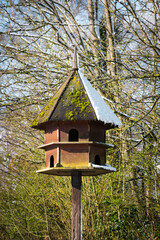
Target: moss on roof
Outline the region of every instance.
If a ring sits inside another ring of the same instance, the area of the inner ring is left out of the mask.
[[[64,121],[69,120],[96,120],[96,116],[93,108],[88,97],[82,82],[77,71],[78,70],[74,70],[69,76],[68,78],[58,91],[43,109],[39,114],[36,119],[32,122],[31,127],[41,129],[43,129],[43,124],[48,121],[56,121],[60,120]]]

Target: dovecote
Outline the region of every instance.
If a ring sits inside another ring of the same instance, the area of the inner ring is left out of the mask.
[[[105,138],[106,134],[106,130],[121,126],[121,122],[90,83],[84,76],[82,70],[77,68],[76,57],[76,51],[74,54],[73,68],[67,79],[59,89],[58,91],[48,103],[33,122],[31,126],[34,128],[45,131],[45,140],[43,145],[38,148],[45,150],[45,169],[39,170],[38,172],[54,175],[71,175],[73,169],[81,169],[82,175],[95,175],[115,171],[115,169],[109,166],[105,166],[106,160],[106,149],[112,145],[107,144]]]

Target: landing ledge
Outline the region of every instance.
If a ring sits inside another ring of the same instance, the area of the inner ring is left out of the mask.
[[[102,142],[86,141],[78,141],[76,142],[53,142],[39,146],[38,148],[41,149],[45,149],[47,147],[54,145],[87,145],[85,144],[94,145],[100,145],[105,147],[106,148],[114,148],[114,145],[112,144]]]
[[[92,166],[90,167],[78,167],[74,168],[58,167],[57,167],[42,169],[35,172],[49,175],[64,176],[72,176],[72,175],[74,171],[78,171],[82,173],[80,174],[83,176],[95,176],[103,174],[106,174],[117,171],[116,170],[116,169],[107,164],[104,166],[92,164]]]

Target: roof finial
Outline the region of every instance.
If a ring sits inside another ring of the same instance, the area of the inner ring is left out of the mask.
[[[74,52],[73,61],[73,65],[72,69],[74,70],[78,70],[77,61],[77,49],[75,44],[74,48]]]

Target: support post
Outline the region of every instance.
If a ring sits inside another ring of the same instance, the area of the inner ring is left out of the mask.
[[[81,240],[82,238],[82,219],[81,202],[81,172],[77,171],[73,171],[72,176],[71,183],[72,181],[72,240]]]

